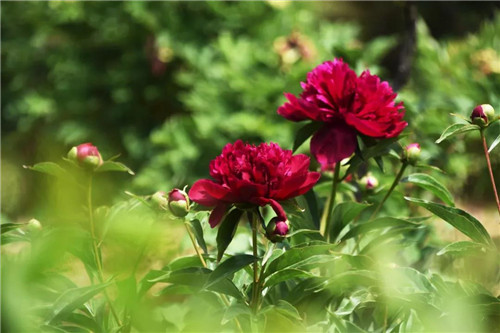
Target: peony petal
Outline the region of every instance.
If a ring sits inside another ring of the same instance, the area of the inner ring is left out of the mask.
[[[265,206],[265,205],[269,204],[279,218],[284,221],[288,219],[285,212],[281,205],[276,200],[267,198],[256,198],[255,203],[261,206]]]
[[[316,184],[319,179],[321,175],[319,172],[309,172],[306,179],[299,188],[294,191],[294,192],[290,193],[288,198],[289,198],[305,194],[307,192]]]
[[[219,224],[227,211],[228,205],[224,203],[221,203],[216,206],[211,213],[209,219],[209,223],[211,227],[212,228],[213,228]]]
[[[193,201],[204,206],[216,206],[220,201],[224,201],[231,202],[231,198],[232,196],[229,189],[208,179],[201,179],[194,183],[189,192],[189,198]]]
[[[322,129],[315,133],[311,141],[311,152],[324,169],[330,165],[339,162],[343,159],[352,155],[356,148],[357,144],[356,131],[351,127],[342,122],[337,122],[335,123],[331,123],[325,124]]]

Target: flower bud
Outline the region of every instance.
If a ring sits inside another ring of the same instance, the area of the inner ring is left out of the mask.
[[[168,201],[166,192],[162,191],[158,191],[152,195],[151,198],[152,201],[157,207],[158,208],[162,210],[167,210],[168,208]]]
[[[84,167],[88,167],[94,169],[101,165],[103,162],[102,158],[96,146],[95,146],[90,143],[85,143],[74,147],[68,152],[67,157],[71,160]]]
[[[170,211],[174,216],[178,217],[182,217],[186,216],[189,211],[190,202],[187,193],[181,190],[176,188],[169,192],[168,197],[168,207]]]
[[[413,165],[414,165],[419,161],[420,157],[421,149],[419,144],[417,143],[412,143],[405,147],[405,158],[407,162]]]
[[[495,111],[493,107],[491,105],[487,104],[483,104],[475,107],[472,112],[470,117],[473,123],[474,123],[481,126],[486,124],[489,122],[493,121],[495,116]]]
[[[42,229],[42,225],[41,224],[38,220],[33,218],[29,221],[27,226],[28,230],[32,233],[37,233]]]
[[[360,184],[364,190],[369,191],[370,191],[378,187],[379,183],[377,178],[375,177],[370,173],[368,173],[368,174],[361,178],[360,180]]]
[[[284,220],[279,218],[280,217],[275,217],[271,219],[266,228],[266,235],[269,240],[275,243],[275,242],[279,242],[283,241],[288,233],[289,229],[289,224],[288,220]]]

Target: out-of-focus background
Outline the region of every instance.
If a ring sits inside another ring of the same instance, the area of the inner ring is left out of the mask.
[[[416,141],[421,143],[425,160],[447,172],[435,175],[451,189],[460,205],[487,223],[494,224],[495,207],[478,136],[470,134],[437,146],[434,142],[446,126],[459,120],[448,115],[452,112],[468,117],[475,104],[490,103],[500,112],[500,4],[495,2],[291,2],[78,2],[58,1],[54,2],[2,2],[2,92],[1,107],[2,171],[1,196],[3,221],[23,221],[35,216],[41,220],[52,218],[60,197],[50,178],[24,170],[22,166],[48,160],[59,161],[73,145],[89,141],[98,146],[105,159],[120,153],[120,160],[136,171],[136,176],[114,175],[102,177],[96,200],[98,204],[111,204],[127,190],[142,194],[183,186],[208,175],[208,164],[226,143],[240,138],[250,142],[273,141],[291,149],[294,134],[301,125],[286,121],[276,114],[276,108],[284,102],[283,92],[298,92],[307,72],[321,62],[340,56],[359,73],[367,68],[392,84],[407,108],[406,120],[410,123],[406,143]],[[493,169],[500,170],[500,153],[492,154]],[[66,211],[82,205],[77,202],[63,202]],[[488,137],[491,142],[499,131],[498,123]],[[385,176],[389,181],[393,176],[390,171]],[[300,151],[308,152],[305,144]],[[499,228],[489,228],[493,234]]]

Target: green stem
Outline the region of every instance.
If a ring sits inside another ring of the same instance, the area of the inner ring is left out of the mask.
[[[340,162],[335,163],[334,176],[332,182],[332,189],[326,208],[325,206],[326,217],[322,224],[323,226],[322,231],[327,241],[329,241],[330,227],[335,201],[337,189],[337,186],[339,182],[340,166],[341,168]]]
[[[185,223],[184,223],[189,236],[193,246],[202,264],[206,269],[207,267],[207,265],[196,243],[195,238],[193,234],[191,228],[191,224],[190,226],[189,222],[185,221]]]
[[[257,253],[258,247],[257,240],[258,222],[258,218],[257,213],[253,213],[251,221],[252,225],[252,243],[254,260],[253,267],[253,293],[251,302],[251,306],[255,315],[256,315],[258,310],[259,288],[258,260],[258,251]]]
[[[192,244],[204,268],[208,268],[208,266],[201,253],[196,243],[195,238],[191,229],[191,224],[190,226],[189,222],[185,221],[184,223],[189,236]],[[220,296],[223,302],[226,306],[229,306],[230,304],[229,300],[225,295],[221,294]],[[238,319],[235,317],[234,319],[237,326],[240,332],[243,332],[241,325]]]
[[[92,196],[92,182],[93,178],[91,173],[89,176],[89,183],[87,197],[87,201],[89,216],[90,231],[91,233],[93,249],[95,260],[98,272],[98,278],[101,284],[104,282],[103,272],[101,259],[100,248],[97,240],[93,215]],[[119,326],[123,326],[119,318],[108,294],[106,290],[102,291],[108,303],[112,314],[116,322]]]
[[[403,163],[400,170],[390,188],[382,200],[378,205],[375,210],[371,215],[369,220],[372,220],[377,214],[381,208],[392,192],[399,183],[403,175],[406,168],[407,168],[408,164],[407,162],[403,162]]]
[[[492,183],[493,191],[495,196],[497,207],[499,213],[500,215],[500,201],[496,187],[493,173],[490,160],[486,139],[484,134],[484,130],[481,130],[480,132],[484,150],[484,152],[488,168],[491,182]]]

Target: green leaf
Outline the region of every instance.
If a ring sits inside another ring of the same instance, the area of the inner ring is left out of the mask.
[[[64,292],[54,303],[51,310],[49,315],[46,319],[48,324],[53,324],[63,319],[73,311],[78,308],[82,306],[89,300],[102,291],[112,283],[112,281],[110,281],[102,284],[85,287],[80,288],[70,289]]]
[[[204,239],[203,233],[203,229],[199,220],[198,219],[194,219],[190,221],[190,223],[194,232],[198,245],[202,248],[205,254],[207,254],[208,253],[207,246]]]
[[[75,324],[77,326],[88,329],[92,332],[102,332],[102,329],[98,324],[95,319],[85,315],[77,313],[70,313],[69,315],[65,317],[64,322],[67,323]]]
[[[26,223],[5,223],[0,225],[1,230],[1,234],[14,230],[18,228],[26,225]]]
[[[143,296],[155,283],[154,280],[169,273],[163,270],[150,270],[139,282],[137,288],[138,289],[137,294],[139,298]]]
[[[307,210],[311,216],[313,222],[317,227],[319,230],[320,220],[320,214],[318,208],[317,198],[313,188],[303,195],[306,201],[307,205]]]
[[[245,305],[236,303],[237,304],[232,304],[228,306],[226,310],[222,319],[222,325],[224,325],[233,319],[244,315],[249,317],[253,314],[252,313],[249,307]]]
[[[313,274],[306,271],[292,268],[288,269],[284,269],[277,272],[273,273],[266,278],[264,285],[266,287],[270,287],[276,284],[292,279],[300,278],[304,278],[314,276]]]
[[[473,124],[457,123],[451,125],[444,130],[440,137],[436,142],[438,144],[450,137],[458,134],[468,132],[474,130],[478,130],[481,128],[478,126]]]
[[[234,209],[228,213],[220,224],[218,232],[216,238],[218,254],[217,255],[217,262],[220,261],[225,251],[231,242],[234,236],[240,219],[244,211],[238,209]]]
[[[269,263],[265,271],[264,278],[274,273],[284,269],[299,265],[306,260],[315,255],[320,254],[325,254],[336,246],[333,244],[326,244],[314,245],[302,244],[298,246],[292,248],[286,251],[280,256],[275,259]]]
[[[206,287],[211,286],[218,282],[222,279],[231,275],[248,265],[252,263],[256,258],[252,255],[243,254],[239,255],[236,255],[229,258],[217,266],[217,267],[210,275],[207,282]]]
[[[425,208],[437,216],[444,220],[476,242],[489,246],[494,247],[494,244],[489,234],[480,222],[475,218],[466,212],[457,208],[450,207],[440,204],[416,198],[405,197],[406,200],[413,202]]]
[[[500,142],[500,134],[493,142],[489,148],[488,151],[489,154]]]
[[[135,173],[129,168],[123,164],[119,162],[109,161],[104,161],[99,167],[95,169],[95,172],[111,172],[109,171],[125,172],[129,173],[131,175],[135,175]]]
[[[482,253],[485,249],[483,244],[467,241],[459,241],[450,244],[440,250],[437,254],[439,256],[446,254],[450,254],[459,256]]]
[[[391,227],[397,227],[395,228],[413,226],[417,228],[422,224],[398,218],[388,217],[382,217],[374,220],[359,224],[350,229],[340,240],[342,242],[354,237],[365,234],[370,231],[373,230]]]
[[[32,166],[29,166],[23,165],[23,168],[43,173],[51,175],[60,178],[67,177],[68,175],[67,171],[57,164],[52,162],[42,162],[36,164]]]
[[[353,201],[349,201],[347,202],[342,202],[336,205],[333,212],[332,216],[332,220],[330,223],[330,230],[325,232],[329,232],[331,241],[336,240],[343,228],[361,213],[365,209],[371,205],[369,204],[358,203]]]
[[[193,267],[201,267],[202,265],[200,258],[196,255],[192,255],[194,256],[188,256],[176,258],[169,263],[166,267],[167,269],[171,271],[175,271],[186,268]]]
[[[320,122],[312,122],[305,125],[299,129],[295,137],[294,143],[293,146],[293,152],[294,152],[310,137],[317,131],[321,128],[323,124]]]
[[[417,173],[409,175],[402,180],[404,182],[408,182],[414,184],[423,188],[430,191],[444,202],[450,206],[454,206],[453,198],[450,192],[446,188],[446,187],[439,182],[434,178],[429,175],[421,173]]]
[[[358,167],[358,166],[372,158],[383,155],[389,151],[389,147],[395,142],[405,136],[400,134],[400,136],[392,138],[382,140],[376,144],[365,149],[356,154],[350,159],[349,163],[349,167],[345,174],[346,176],[353,173]]]

